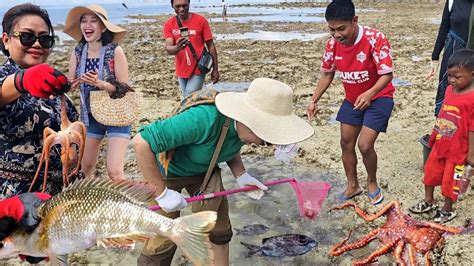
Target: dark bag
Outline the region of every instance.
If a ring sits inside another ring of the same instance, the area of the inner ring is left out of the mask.
[[[207,49],[208,48],[205,48],[198,62],[198,66],[201,72],[205,74],[209,72],[212,68],[213,64],[213,60],[212,56]]]

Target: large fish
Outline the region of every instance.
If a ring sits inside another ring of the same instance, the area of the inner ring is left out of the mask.
[[[49,256],[53,260],[59,255],[73,253],[97,245],[108,247],[118,247],[132,244],[138,240],[144,240],[159,235],[167,237],[173,241],[192,262],[198,265],[212,265],[214,261],[208,234],[214,227],[217,216],[215,212],[205,211],[172,220],[147,209],[144,203],[154,198],[156,188],[148,183],[132,181],[112,181],[104,179],[85,179],[77,181],[38,207],[38,213],[42,220],[36,229],[30,233],[20,230],[14,231],[10,237],[4,240],[3,247],[0,251],[0,258],[21,254],[39,257]]]

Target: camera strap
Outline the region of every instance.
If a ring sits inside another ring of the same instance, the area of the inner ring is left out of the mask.
[[[199,58],[198,58],[195,50],[191,42],[189,42],[188,46],[190,49],[193,56],[196,61],[199,61]],[[178,16],[176,16],[177,21],[179,28],[182,28],[183,26]]]

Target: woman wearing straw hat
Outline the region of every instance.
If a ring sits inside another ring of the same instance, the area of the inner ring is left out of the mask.
[[[259,199],[267,187],[246,172],[239,151],[244,144],[268,145],[269,143],[283,145],[299,142],[309,138],[315,130],[305,121],[292,112],[293,91],[289,86],[276,80],[265,78],[258,78],[251,83],[247,92],[221,92],[215,98],[215,104],[202,104],[191,107],[172,117],[141,127],[133,140],[138,166],[145,179],[159,187],[156,200],[162,209],[161,214],[171,218],[179,218],[179,211],[188,204],[180,192],[184,187],[190,195],[200,192],[224,191],[219,168],[213,168],[213,156],[217,153],[217,162],[226,162],[240,187],[247,185],[254,185],[261,189],[247,195],[255,199]],[[223,197],[192,204],[192,211],[211,210],[217,211],[218,215],[215,227],[210,234],[214,252],[216,265],[227,265],[229,258],[229,242],[232,236],[232,229],[229,218],[227,198]],[[138,265],[170,265],[176,248],[173,243],[165,238],[159,237],[148,240],[138,261]],[[164,166],[156,161],[156,154],[173,149],[175,150],[167,167],[167,175],[163,171]],[[206,182],[205,171],[212,170],[212,176]],[[227,124],[228,128],[226,135],[222,133]],[[215,152],[216,146],[220,146],[220,152]],[[223,142],[219,141],[222,135]]]
[[[131,126],[108,126],[96,121],[91,114],[90,103],[90,91],[99,90],[104,90],[112,94],[117,91],[113,83],[114,79],[124,83],[128,83],[128,66],[123,50],[117,43],[121,41],[126,34],[126,30],[109,22],[106,10],[98,5],[91,5],[86,7],[82,6],[74,7],[68,14],[65,25],[64,32],[79,42],[70,58],[69,75],[73,88],[80,87],[81,103],[81,120],[87,125],[87,134],[84,155],[82,162],[82,169],[86,177],[91,177],[97,161],[101,143],[106,134],[108,139],[107,154],[107,169],[110,179],[125,179],[123,168],[125,155],[131,132]]]

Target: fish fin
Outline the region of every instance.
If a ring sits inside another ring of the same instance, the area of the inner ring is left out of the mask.
[[[120,248],[126,246],[134,245],[135,243],[135,241],[131,240],[116,238],[105,238],[107,239],[103,239],[97,240],[97,245],[102,247],[105,249],[115,249]]]
[[[249,257],[258,253],[261,253],[262,249],[260,246],[258,246],[250,244],[243,242],[239,242],[248,249],[248,251],[246,255],[246,257]]]
[[[126,235],[107,238],[97,239],[97,245],[102,247],[106,249],[113,248],[121,248],[125,246],[129,246],[135,244],[135,242],[139,241],[141,242],[145,241],[149,239],[149,237],[139,234],[130,234]]]
[[[209,239],[209,232],[214,228],[217,217],[216,212],[210,211],[204,211],[196,213],[187,216],[181,217],[174,220],[178,228],[177,233],[168,237],[176,244],[186,256],[189,259],[196,265],[214,265],[215,263],[211,243]]]
[[[242,234],[244,230],[239,229],[235,228],[233,229],[236,231],[236,235],[241,235]]]
[[[65,191],[83,188],[96,188],[109,189],[115,193],[118,193],[123,195],[135,202],[139,202],[143,203],[154,199],[157,188],[153,185],[149,183],[144,181],[130,180],[125,180],[115,181],[110,179],[100,178],[96,178],[92,179],[88,178],[76,180],[70,185],[63,190]]]

